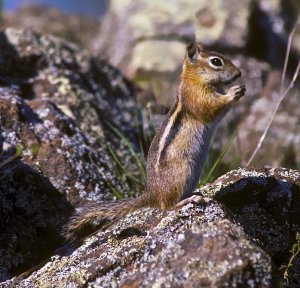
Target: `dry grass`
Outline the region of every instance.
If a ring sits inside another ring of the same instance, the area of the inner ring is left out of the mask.
[[[276,115],[281,103],[283,100],[289,93],[294,87],[296,81],[299,75],[300,65],[300,58],[299,60],[296,69],[290,82],[289,85],[285,86],[286,78],[286,74],[287,66],[291,50],[291,46],[293,39],[293,37],[297,29],[299,28],[300,24],[300,18],[299,16],[296,23],[289,36],[288,41],[286,52],[285,60],[281,80],[280,92],[280,96],[277,103],[275,108],[270,118],[268,123],[265,128],[257,144],[255,149],[252,154],[247,163],[246,166],[248,166],[251,164],[257,153],[261,147],[264,140]]]

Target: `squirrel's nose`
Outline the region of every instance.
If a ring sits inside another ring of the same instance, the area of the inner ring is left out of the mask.
[[[237,76],[238,79],[241,75],[241,71],[238,71]]]

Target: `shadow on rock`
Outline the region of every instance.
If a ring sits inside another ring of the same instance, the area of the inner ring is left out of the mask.
[[[14,160],[0,169],[0,263],[0,267],[5,267],[0,272],[2,280],[21,273],[50,256],[57,247],[62,244],[63,240],[60,235],[61,227],[65,223],[67,215],[70,215],[73,209],[66,199],[64,195],[57,190],[47,178],[42,175],[42,173],[36,170],[19,160]]]
[[[82,202],[87,201],[99,202],[112,199],[113,195],[110,185],[119,188],[121,183],[106,145],[112,149],[116,155],[122,155],[122,159],[126,159],[126,170],[137,171],[137,167],[131,164],[133,157],[128,146],[120,144],[120,138],[107,127],[107,121],[129,139],[133,139],[132,146],[136,144],[139,126],[138,119],[141,112],[135,97],[134,85],[123,77],[119,71],[104,61],[99,61],[74,45],[49,35],[40,35],[33,32],[8,28],[0,33],[0,189],[0,279],[5,280],[26,270],[39,263],[52,254],[55,249],[61,246],[62,240],[59,234],[62,226],[74,208]],[[18,159],[15,154],[19,146],[22,150]]]
[[[23,55],[18,52],[14,45],[14,43],[16,44],[18,39],[12,35],[11,39],[8,39],[8,35],[3,30],[0,34],[0,49],[1,53],[0,57],[1,61],[0,70],[0,84],[3,85],[20,84],[24,80],[36,76],[39,70],[45,68],[47,64],[47,61],[45,57],[42,53],[30,53],[30,50],[23,54]]]
[[[270,170],[266,169],[267,175],[257,176],[247,176],[240,179],[236,179],[236,175],[228,173],[226,180],[237,180],[226,186],[216,193],[215,197],[219,202],[223,203],[230,212],[232,220],[239,223],[243,228],[246,234],[271,256],[276,268],[279,269],[288,263],[291,256],[290,249],[296,240],[296,233],[300,231],[300,183],[299,178],[293,176],[284,171],[273,169],[274,173]],[[299,278],[299,271],[291,269],[289,277],[290,284],[294,282],[300,285]],[[224,182],[223,177],[218,181]],[[282,268],[280,273],[285,272]]]

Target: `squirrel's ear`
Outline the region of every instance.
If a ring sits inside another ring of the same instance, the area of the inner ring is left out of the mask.
[[[200,43],[196,42],[196,44],[200,52],[206,51],[205,50],[205,49]]]
[[[186,49],[187,53],[187,57],[188,59],[191,63],[195,63],[198,59],[198,57],[201,51],[205,50],[204,49],[199,43],[194,42],[190,42],[189,44],[188,42]]]

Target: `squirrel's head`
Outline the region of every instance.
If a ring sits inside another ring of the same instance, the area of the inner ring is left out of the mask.
[[[183,69],[182,78],[188,78],[193,81],[201,83],[206,83],[214,86],[218,86],[224,84],[229,84],[241,76],[240,70],[226,57],[215,52],[207,51],[203,46],[196,42],[190,42],[187,46],[186,51],[186,55]]]

